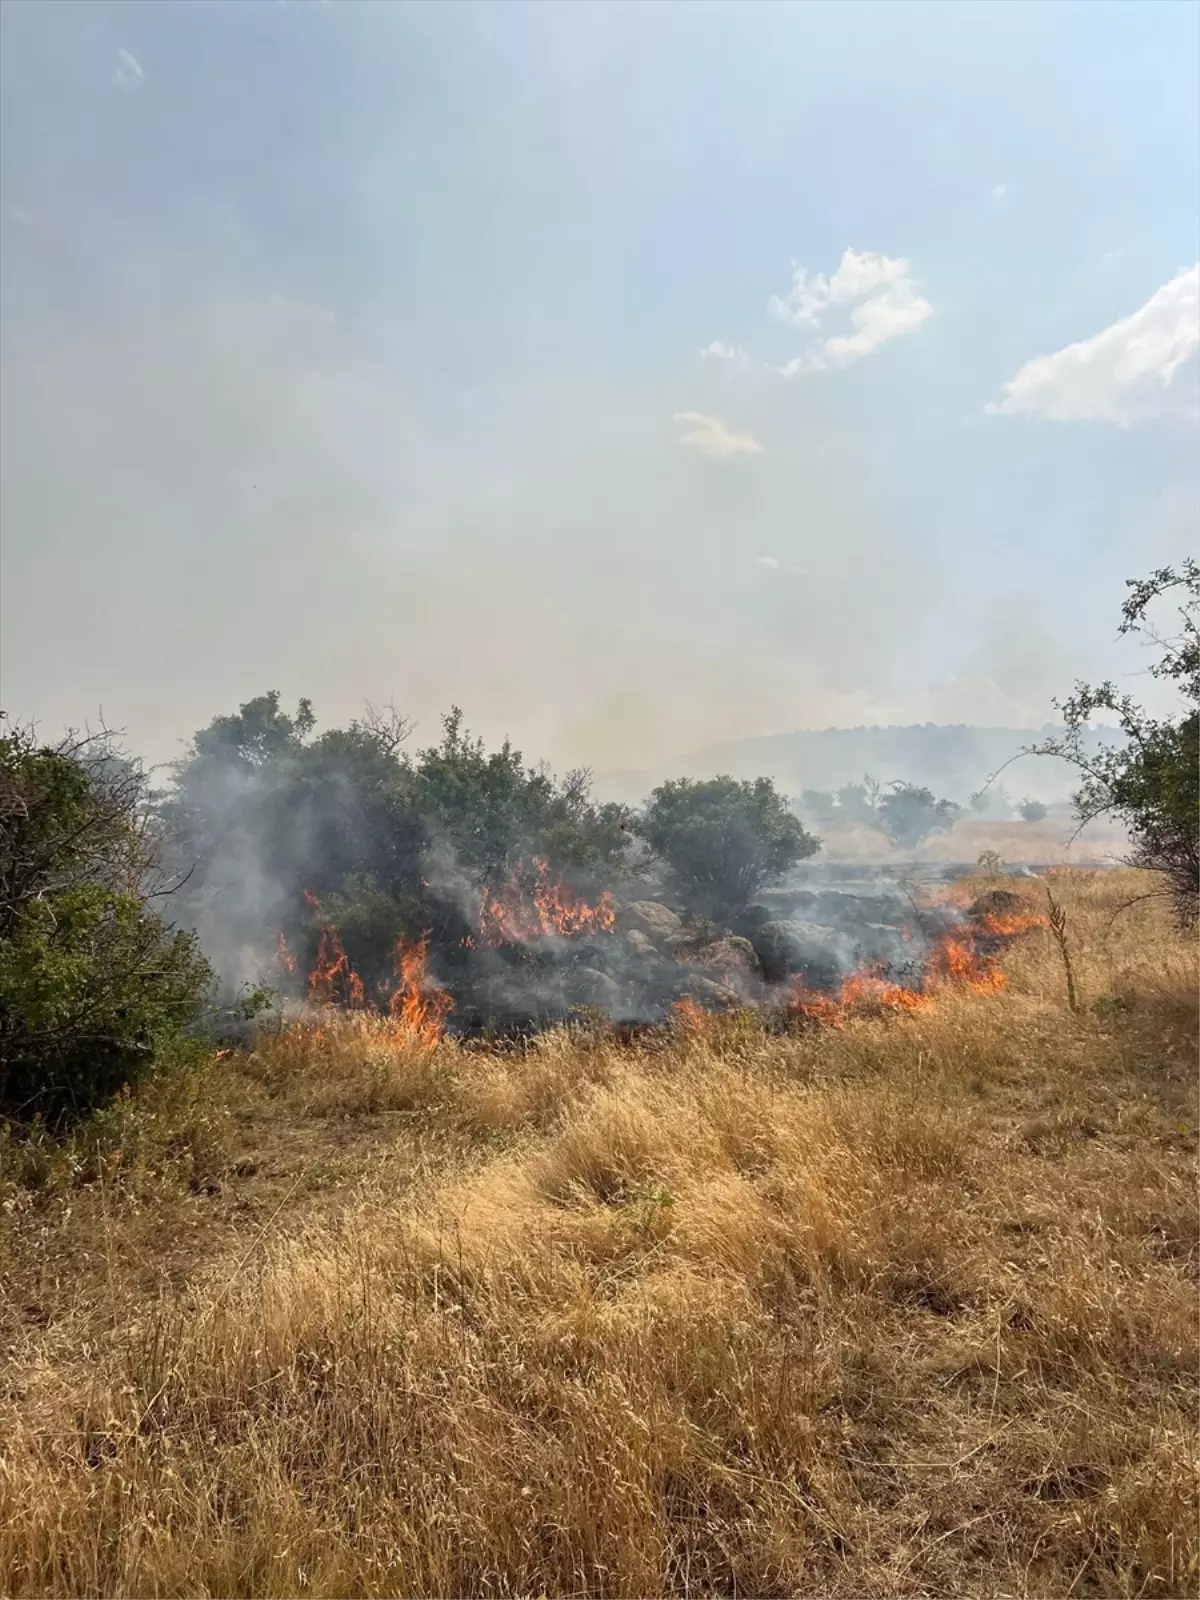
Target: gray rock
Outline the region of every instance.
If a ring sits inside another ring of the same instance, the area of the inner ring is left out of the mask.
[[[642,960],[651,959],[655,957],[657,953],[655,945],[648,935],[639,928],[633,927],[624,934],[624,941],[627,948],[633,955]]]
[[[708,969],[720,978],[733,982],[750,977],[758,977],[761,971],[759,960],[752,943],[749,939],[733,935],[728,935],[701,948],[693,959],[699,965]]]
[[[780,920],[764,924],[755,934],[752,944],[761,964],[764,975],[769,981],[777,982],[795,974],[802,977],[808,986],[818,989],[832,987],[844,973],[844,953],[829,929],[798,920]]]
[[[840,891],[823,891],[815,897],[815,903],[807,913],[810,920],[822,925],[841,926],[869,923],[898,923],[905,919],[906,914],[911,915],[911,908],[900,898],[892,894],[862,895]]]
[[[619,909],[614,923],[618,932],[638,931],[645,935],[657,946],[663,946],[673,939],[678,939],[683,933],[682,921],[677,914],[661,903],[650,901],[639,901],[629,903]]]
[[[755,903],[747,907],[736,919],[736,926],[741,933],[748,937],[756,930],[768,922],[779,919],[777,912],[765,905]]]
[[[621,986],[611,977],[595,968],[577,968],[572,977],[571,989],[574,1004],[599,1008],[612,1016],[620,1016],[622,996]]]
[[[730,986],[719,982],[695,969],[681,968],[674,992],[677,999],[691,999],[710,1009],[722,1009],[737,1006],[740,998],[736,990]]]

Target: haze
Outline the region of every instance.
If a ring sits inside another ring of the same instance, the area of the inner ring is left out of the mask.
[[[1076,676],[1111,676],[1144,693],[1144,658],[1114,643],[1123,580],[1194,548],[1197,511],[1197,11],[1181,4],[1061,5],[432,3],[8,4],[0,49],[2,705],[51,729],[104,715],[146,756],[168,758],[197,726],[267,688],[312,697],[323,726],[391,697],[432,738],[438,713],[456,701],[473,729],[559,763],[635,768],[705,743],[806,727],[928,720],[1033,727]]]

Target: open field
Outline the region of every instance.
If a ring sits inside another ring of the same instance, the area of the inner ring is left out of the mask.
[[[948,990],[914,1012],[774,1034],[753,1019],[701,1019],[636,1043],[552,1034],[521,1050],[405,1049],[367,1020],[264,1038],[255,1053],[196,1063],[116,1107],[69,1147],[0,1146],[0,1592],[13,1595],[1180,1596],[1197,1594],[1197,979],[1194,943],[1176,934],[1135,873],[1071,870],[1048,880],[1065,909],[1080,1010],[1068,1009],[1061,954],[1047,930],[1026,934],[1003,957],[1008,985],[994,992]],[[1013,880],[1041,912],[1046,882]]]
[[[1095,822],[1077,834],[1077,824],[1070,818],[1048,817],[1039,822],[963,817],[945,832],[931,834],[920,846],[921,859],[929,862],[974,863],[984,851],[994,851],[1010,864],[1059,865],[1112,865],[1122,862],[1130,849],[1127,835],[1107,821]],[[815,827],[822,837],[821,861],[903,863],[909,853],[893,844],[877,829],[863,827],[841,828]]]

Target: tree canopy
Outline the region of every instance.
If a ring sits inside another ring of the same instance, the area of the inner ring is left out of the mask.
[[[808,834],[769,778],[741,782],[725,775],[708,781],[670,780],[654,790],[635,828],[666,868],[670,886],[685,906],[718,921],[742,911],[760,888],[783,877],[792,866],[816,852],[820,841]]]
[[[879,825],[893,842],[903,848],[913,848],[933,833],[950,829],[961,809],[949,799],[937,800],[929,788],[895,780],[878,804]]]
[[[272,948],[279,930],[299,959],[311,964],[324,922],[336,921],[350,962],[369,985],[392,972],[396,942],[431,931],[435,945],[452,955],[468,932],[483,889],[507,881],[537,858],[581,893],[607,886],[623,873],[630,841],[625,807],[593,801],[586,770],[555,779],[545,768],[530,768],[510,742],[491,752],[465,729],[457,707],[444,717],[440,740],[411,756],[405,748],[411,726],[393,711],[371,712],[346,728],[318,732],[311,703],[303,699],[292,717],[272,690],[198,732],[162,804],[174,861],[191,874],[178,909],[191,918],[221,970],[236,969],[245,954]]]
[[[1179,568],[1161,567],[1143,579],[1128,580],[1119,633],[1139,637],[1159,653],[1148,672],[1177,692],[1178,713],[1157,718],[1109,681],[1096,686],[1079,683],[1061,706],[1066,732],[1032,747],[1035,753],[1055,755],[1070,761],[1083,776],[1073,802],[1081,826],[1103,814],[1117,818],[1127,828],[1133,844],[1131,863],[1160,874],[1182,923],[1193,926],[1200,908],[1200,565],[1188,557]],[[1094,750],[1086,741],[1089,724],[1100,710],[1115,714],[1124,742]],[[1176,630],[1165,634],[1153,619],[1152,609],[1159,601],[1175,601]]]
[[[87,1110],[150,1068],[157,1052],[197,1017],[212,975],[192,934],[169,928],[154,906],[168,885],[157,869],[157,840],[144,775],[136,765],[122,759],[107,739],[69,739],[57,748],[40,745],[31,730],[15,730],[0,738],[0,1114],[27,1119],[37,1114],[52,1122]]]

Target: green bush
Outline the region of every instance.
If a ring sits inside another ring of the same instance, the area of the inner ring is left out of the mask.
[[[19,730],[0,738],[0,1115],[24,1121],[39,1117],[55,1125],[92,1109],[150,1069],[159,1050],[196,1019],[212,975],[192,936],[168,927],[152,906],[164,886],[154,873],[155,843],[146,808],[146,787],[140,770],[116,756],[107,741],[82,740],[51,748],[38,745],[31,731]]]
[[[1131,864],[1160,874],[1181,925],[1194,926],[1200,909],[1200,566],[1189,557],[1178,570],[1161,567],[1144,580],[1129,580],[1119,633],[1141,637],[1159,650],[1158,660],[1148,667],[1151,675],[1175,687],[1181,704],[1176,716],[1155,717],[1109,682],[1096,686],[1080,684],[1062,705],[1066,734],[1032,747],[1033,752],[1068,759],[1083,776],[1073,800],[1080,826],[1102,815],[1114,816],[1127,828],[1133,844]],[[1114,712],[1125,743],[1093,749],[1087,741],[1088,727],[1098,710]],[[1155,603],[1169,598],[1178,600],[1178,629],[1169,635],[1151,613]]]
[[[784,876],[793,865],[818,851],[820,841],[808,834],[769,778],[739,782],[725,775],[707,781],[671,780],[654,790],[643,815],[633,825],[667,869],[671,889],[689,909],[720,922],[741,913],[759,889]]]
[[[880,826],[895,844],[903,848],[913,848],[933,833],[950,829],[959,814],[960,808],[948,799],[937,800],[930,789],[915,784],[895,781],[890,786],[890,792],[880,800],[878,808]]]
[[[198,929],[205,948],[228,979],[259,977],[238,966],[274,950],[281,931],[302,975],[312,967],[323,925],[336,925],[350,963],[375,998],[393,974],[396,943],[428,932],[442,968],[461,961],[483,889],[509,882],[537,856],[581,894],[595,894],[625,873],[630,841],[625,808],[592,800],[584,771],[556,780],[544,768],[531,768],[508,742],[492,752],[465,730],[458,710],[444,717],[440,741],[410,757],[403,748],[410,725],[392,711],[371,711],[363,721],[317,734],[309,701],[289,717],[273,690],[216,719],[196,736],[159,808],[174,863],[188,878],[178,898],[178,914]]]

